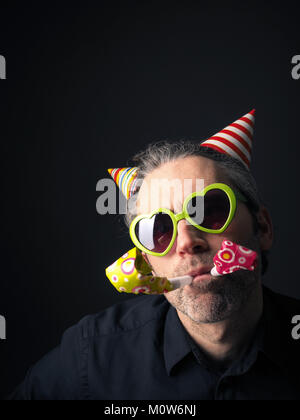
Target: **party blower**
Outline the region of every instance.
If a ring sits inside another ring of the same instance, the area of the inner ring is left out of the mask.
[[[193,277],[188,275],[179,277],[171,278],[153,276],[151,269],[143,257],[141,251],[137,248],[133,248],[106,269],[106,274],[112,285],[120,292],[132,293],[137,294],[141,293],[146,294],[163,294],[172,291],[189,284],[193,281]],[[211,271],[212,276],[218,276],[227,275],[239,270],[246,270],[253,271],[257,265],[257,253],[252,250],[228,240],[224,240],[220,249],[214,257],[214,266]]]

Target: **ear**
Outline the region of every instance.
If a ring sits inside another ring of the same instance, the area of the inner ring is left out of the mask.
[[[258,234],[260,245],[262,250],[268,250],[271,248],[273,241],[274,234],[272,220],[269,212],[266,207],[262,206],[256,216],[257,218],[258,226],[258,230],[259,230]]]

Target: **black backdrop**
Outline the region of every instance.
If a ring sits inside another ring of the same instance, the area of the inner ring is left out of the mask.
[[[299,13],[294,3],[262,2],[256,6],[251,2],[225,3],[221,6],[199,1],[163,2],[85,2],[66,5],[53,2],[48,7],[45,2],[0,7],[0,52],[7,60],[7,80],[0,80],[1,198],[1,259],[0,314],[5,316],[7,325],[7,339],[0,342],[0,393],[7,393],[23,378],[27,368],[44,354],[59,343],[62,332],[86,314],[96,312],[122,300],[136,297],[119,295],[109,284],[103,269],[132,246],[121,219],[115,216],[99,216],[96,212],[96,182],[107,175],[105,168],[130,164],[130,157],[149,142],[162,139],[188,138],[197,141],[208,137],[255,107],[257,109],[252,170],[258,182],[263,197],[273,216],[275,239],[265,283],[281,293],[300,298],[300,284],[297,270],[300,229],[299,218],[299,115],[300,81],[292,78],[292,57],[300,54]]]

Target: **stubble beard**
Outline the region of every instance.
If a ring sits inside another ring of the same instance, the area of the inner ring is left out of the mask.
[[[214,323],[225,320],[235,313],[241,312],[250,299],[251,295],[256,292],[261,285],[260,271],[261,269],[261,262],[259,257],[258,265],[254,271],[243,270],[239,270],[233,273],[221,276],[212,276],[209,280],[205,280],[200,283],[188,285],[166,294],[165,295],[170,304],[178,310],[187,316],[196,323]],[[191,261],[189,267],[182,265],[173,271],[173,277],[183,275],[193,268],[199,266],[199,264],[213,266],[213,255],[209,254],[204,254],[193,257]],[[254,236],[244,245],[260,254],[257,238]]]
[[[259,283],[259,280],[255,274],[251,272],[242,271],[238,271],[224,276],[213,277],[209,280],[196,285],[190,285],[168,293],[166,296],[169,302],[178,310],[187,316],[193,321],[197,323],[215,323],[227,319],[235,313],[240,312],[250,299],[251,294]]]

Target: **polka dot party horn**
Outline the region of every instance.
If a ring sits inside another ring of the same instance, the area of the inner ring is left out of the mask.
[[[151,272],[151,268],[144,259],[141,253],[137,248],[133,248],[125,254],[114,263],[106,268],[106,274],[112,285],[120,292],[132,293],[137,294],[141,293],[148,294],[160,294],[169,292],[192,282],[192,276],[186,276],[169,279],[162,277],[153,276]]]
[[[224,240],[220,249],[214,258],[214,266],[211,271],[212,276],[217,276],[229,274],[241,269],[253,271],[257,265],[257,253],[254,251],[228,240]]]

